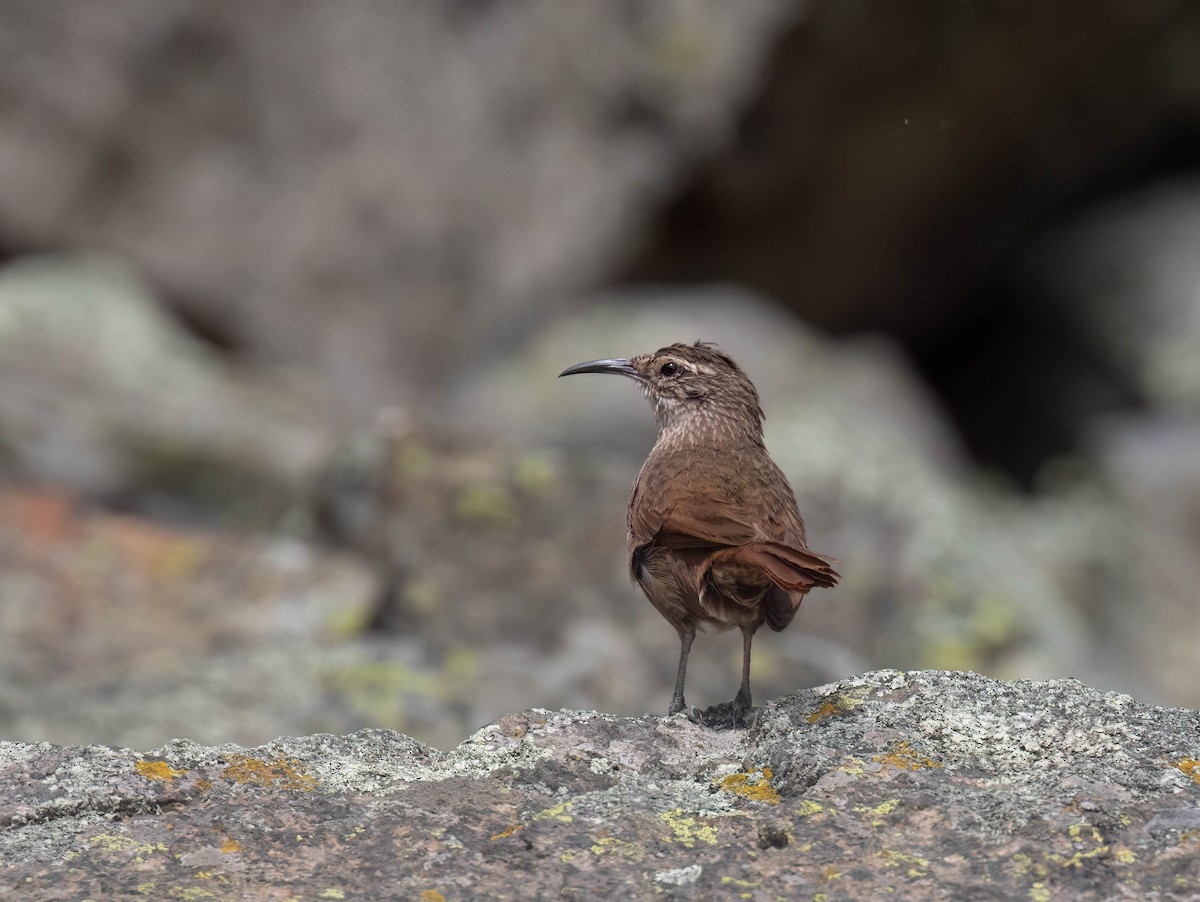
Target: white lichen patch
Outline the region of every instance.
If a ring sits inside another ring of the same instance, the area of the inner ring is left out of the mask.
[[[20,766],[37,755],[46,753],[53,747],[48,743],[30,744],[14,742],[0,741],[0,771],[6,770]]]
[[[694,864],[689,866],[655,872],[654,881],[663,885],[682,886],[693,884],[698,880],[702,873],[702,865]]]

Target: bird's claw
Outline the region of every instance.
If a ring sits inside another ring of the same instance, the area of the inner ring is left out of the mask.
[[[686,711],[686,717],[695,724],[713,729],[738,729],[748,727],[753,710],[740,704],[735,700],[733,701],[710,706],[704,709],[692,707]]]

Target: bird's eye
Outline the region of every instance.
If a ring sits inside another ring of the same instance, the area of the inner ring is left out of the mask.
[[[671,362],[667,362],[662,365],[660,369],[661,376],[671,377],[676,375],[680,372],[681,368],[677,363]]]

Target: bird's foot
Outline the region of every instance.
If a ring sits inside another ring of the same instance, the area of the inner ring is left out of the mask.
[[[736,699],[733,701],[714,705],[702,710],[693,707],[688,716],[693,722],[716,730],[731,729],[739,729],[747,726],[752,710],[747,706],[740,705]]]

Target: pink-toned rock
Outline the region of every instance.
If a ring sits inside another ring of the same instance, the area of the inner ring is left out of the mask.
[[[346,649],[346,643],[369,620],[378,582],[370,569],[352,559],[279,537],[220,535],[174,528],[93,509],[58,491],[8,491],[0,499],[0,735],[71,742],[83,736],[114,742],[156,744],[181,733],[212,739],[236,736],[269,738],[285,732],[305,732],[324,720],[327,729],[351,729],[370,723],[325,688],[323,679],[358,660],[372,660],[370,649]]]

